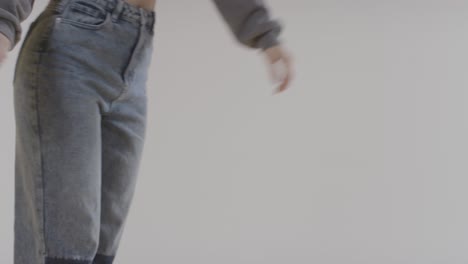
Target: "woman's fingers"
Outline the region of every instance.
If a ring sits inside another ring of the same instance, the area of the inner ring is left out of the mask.
[[[277,45],[265,50],[266,59],[269,65],[269,74],[271,79],[275,84],[280,83],[275,92],[281,92],[285,90],[288,86],[291,80],[292,76],[292,68],[291,57],[285,49],[281,45]]]
[[[291,59],[290,55],[285,52],[282,53],[281,62],[282,68],[280,72],[277,74],[280,75],[276,77],[281,83],[278,87],[276,91],[276,93],[282,92],[286,90],[289,85],[292,78],[292,66]]]

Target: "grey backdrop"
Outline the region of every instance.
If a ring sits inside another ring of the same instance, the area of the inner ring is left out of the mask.
[[[243,48],[236,44],[210,1],[158,0],[154,56],[149,83],[149,124],[144,156],[134,201],[115,264],[142,263],[185,264],[312,264],[468,264],[468,166],[468,91],[468,1],[458,0],[313,0],[267,0],[274,16],[281,19],[285,25],[283,40],[295,58],[295,78],[289,91],[272,97],[273,86],[260,53]],[[14,126],[11,80],[19,47],[15,48],[0,71],[2,83],[0,98],[2,184],[0,192],[0,263],[12,263],[13,212]],[[25,30],[47,2],[37,1],[33,15],[22,24]]]

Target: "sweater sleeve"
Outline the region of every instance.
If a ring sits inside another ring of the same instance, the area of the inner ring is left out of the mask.
[[[250,48],[259,48],[264,50],[280,43],[279,36],[284,26],[277,20],[271,19],[269,10],[263,0],[213,0],[217,9],[235,37],[240,43]]]
[[[35,0],[0,0],[0,33],[4,35],[9,39],[11,44],[9,51],[10,51],[17,45],[21,38],[22,30],[20,23],[22,22],[31,14],[33,5]]]

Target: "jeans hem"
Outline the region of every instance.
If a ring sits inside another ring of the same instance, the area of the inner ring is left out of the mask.
[[[72,258],[53,256],[49,256],[45,257],[45,264],[92,264],[93,262],[92,263],[93,260],[77,258]]]

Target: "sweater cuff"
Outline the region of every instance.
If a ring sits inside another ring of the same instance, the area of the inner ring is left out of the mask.
[[[269,48],[277,45],[281,43],[276,32],[270,31],[261,37],[257,43],[257,48],[259,48],[264,51]]]
[[[3,19],[0,18],[0,33],[4,35],[9,39],[10,43],[9,51],[13,50],[13,49],[16,45],[18,41],[17,38],[17,36],[15,28],[12,24],[12,23],[7,20]]]
[[[258,37],[256,42],[255,47],[258,48],[262,49],[263,51],[269,48],[279,44],[282,42],[279,38],[279,37],[284,28],[283,24],[276,20],[277,21],[272,21],[273,25],[270,30],[269,30],[260,36]]]

